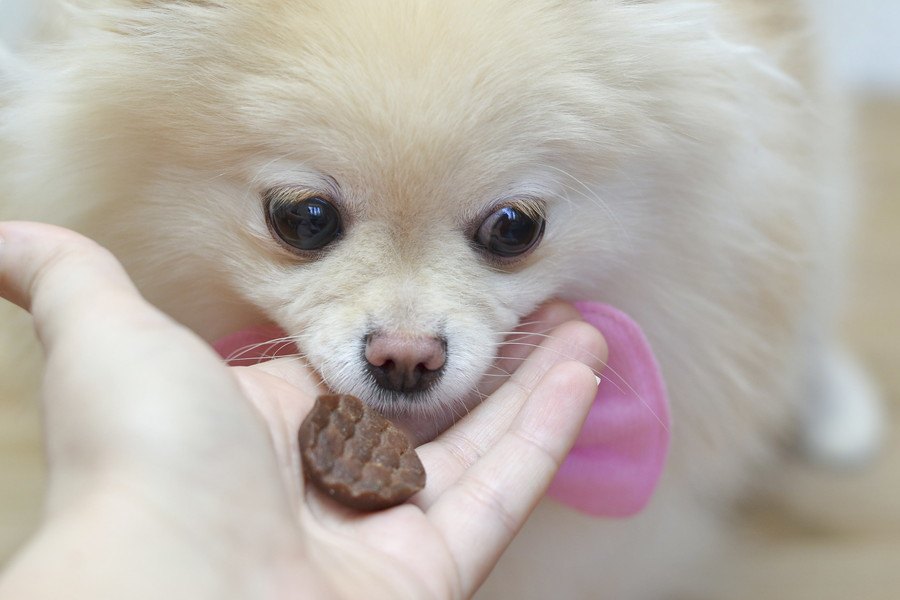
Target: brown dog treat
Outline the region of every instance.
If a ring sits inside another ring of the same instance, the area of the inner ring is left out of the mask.
[[[349,395],[325,395],[317,398],[315,405],[300,427],[298,438],[303,468],[306,477],[317,487],[340,503],[355,509],[366,511],[382,510],[404,502],[425,486],[425,471],[411,443],[405,434],[384,417],[357,398]]]

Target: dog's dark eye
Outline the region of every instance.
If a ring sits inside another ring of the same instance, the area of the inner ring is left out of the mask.
[[[506,206],[492,213],[479,227],[475,236],[475,242],[494,256],[502,258],[511,258],[521,256],[537,245],[544,232],[545,222],[543,218],[512,206]]]
[[[273,232],[286,244],[296,249],[309,251],[321,249],[339,237],[342,232],[342,226],[340,214],[333,204],[324,198],[315,196],[298,201],[274,199],[268,203],[268,218]]]

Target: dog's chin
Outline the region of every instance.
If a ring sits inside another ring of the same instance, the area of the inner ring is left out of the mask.
[[[418,445],[431,441],[464,417],[480,402],[480,396],[474,389],[462,398],[442,399],[437,394],[426,392],[407,394],[386,391],[374,388],[362,393],[352,392],[387,418],[404,431],[414,443]]]
[[[416,447],[433,440],[450,427],[458,420],[455,416],[448,413],[438,415],[426,416],[422,414],[405,413],[407,414],[389,415],[390,420],[406,433]]]

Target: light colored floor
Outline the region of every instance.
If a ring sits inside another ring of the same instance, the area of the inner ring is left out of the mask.
[[[779,485],[780,495],[747,509],[742,522],[743,540],[710,569],[700,600],[892,600],[900,597],[900,437],[892,436],[877,463],[861,473],[840,474],[813,471],[799,464]],[[860,104],[861,128],[859,151],[867,200],[853,258],[852,295],[845,328],[848,344],[862,356],[886,392],[891,426],[900,424],[900,254],[900,103],[869,101]],[[0,561],[4,560],[35,523],[40,509],[36,504],[42,485],[41,457],[33,442],[38,420],[33,410],[22,407],[13,409],[0,402]]]
[[[712,584],[702,600],[892,600],[900,598],[900,435],[900,326],[900,101],[872,100],[860,104],[859,154],[866,201],[854,247],[851,288],[844,328],[846,341],[876,377],[887,401],[888,439],[883,452],[874,465],[864,471],[844,474],[811,470],[808,465],[798,465],[777,482],[781,494],[747,509],[743,523],[744,544],[723,556],[721,563],[710,570]]]

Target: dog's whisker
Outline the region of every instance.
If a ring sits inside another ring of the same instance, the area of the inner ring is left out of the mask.
[[[291,340],[294,339],[290,336],[284,336],[286,337],[276,338],[243,346],[234,351],[232,354],[245,353],[270,344]]]
[[[290,346],[296,343],[296,336],[283,336],[285,337],[275,338],[261,342],[246,345],[235,350],[225,357],[226,362],[233,364],[233,363],[243,361],[247,362],[251,361],[258,362],[261,360],[270,360],[275,358],[300,357],[305,358],[305,354],[300,352],[293,353],[286,355],[278,355]],[[265,351],[259,356],[247,356],[264,347]]]
[[[295,345],[295,341],[291,340],[286,341],[273,343],[263,355],[268,358],[273,359],[279,356],[281,352],[290,347]]]
[[[598,356],[589,353],[589,357],[602,365],[602,369],[591,369],[595,376],[603,380],[607,381],[617,389],[620,393],[631,395],[640,401],[643,406],[647,409],[665,431],[669,432],[669,428],[664,419],[661,418],[647,401],[626,379],[605,361],[601,360]],[[574,356],[563,351],[546,348],[563,358],[576,360]],[[528,357],[495,357],[491,360],[518,360],[523,363]],[[531,344],[511,342],[510,345],[520,345],[529,346],[537,348],[539,346]],[[553,336],[544,336],[549,338]]]

